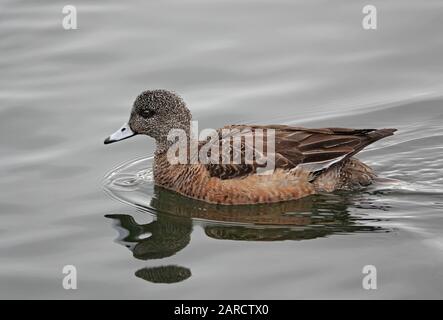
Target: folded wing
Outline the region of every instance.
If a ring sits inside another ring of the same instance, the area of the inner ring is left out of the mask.
[[[263,158],[274,159],[276,168],[288,170],[300,166],[314,173],[326,169],[335,164],[350,158],[371,143],[393,134],[397,129],[365,129],[331,128],[311,129],[281,125],[261,126],[234,125],[219,129],[219,138],[217,142],[222,150],[221,145],[225,146],[224,152],[220,152],[220,157],[218,163],[207,164],[206,167],[210,175],[222,179],[228,179],[239,178],[256,173],[258,168],[264,167]],[[245,134],[251,134],[255,137],[262,135],[265,147],[268,143],[266,134],[270,129],[275,131],[275,149],[273,154],[267,153],[266,148],[261,153],[255,142],[251,144],[251,140],[244,139]],[[241,163],[233,163],[226,160],[222,163],[222,157],[234,159],[234,155],[242,159]],[[246,153],[251,154],[251,150],[254,155],[253,163],[244,163]],[[240,148],[232,142],[241,134],[241,140]],[[230,134],[222,134],[228,130]]]

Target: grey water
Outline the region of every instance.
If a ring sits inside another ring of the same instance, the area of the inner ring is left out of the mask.
[[[0,298],[75,299],[87,298],[186,299],[253,298],[270,299],[325,298],[340,299],[443,298],[443,37],[442,1],[371,1],[378,11],[378,30],[363,30],[361,22],[366,1],[217,0],[117,1],[40,1],[1,0],[0,11]],[[166,87],[182,95],[201,128],[216,128],[231,123],[289,124],[312,127],[398,128],[398,132],[361,152],[358,157],[376,169],[379,175],[399,182],[377,184],[361,191],[320,195],[289,203],[264,206],[235,207],[209,206],[154,188],[150,168],[154,145],[151,139],[141,136],[105,147],[102,140],[128,119],[131,104],[140,90]],[[68,3],[77,7],[78,30],[64,30],[62,7]],[[362,285],[365,265],[375,265],[377,272],[377,290],[365,290]],[[63,289],[64,265],[76,266],[78,285],[76,290]]]

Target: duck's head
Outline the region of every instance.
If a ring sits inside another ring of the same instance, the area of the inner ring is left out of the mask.
[[[191,119],[191,114],[182,98],[175,93],[165,90],[149,90],[143,92],[135,99],[130,116],[129,121],[123,125],[120,129],[105,139],[104,143],[107,144],[123,140],[139,134],[147,135],[155,139],[159,148],[167,145],[167,137],[169,132],[173,129],[183,129],[188,133]]]

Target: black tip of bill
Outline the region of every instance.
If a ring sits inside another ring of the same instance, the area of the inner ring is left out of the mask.
[[[116,141],[111,140],[110,137],[107,137],[104,141],[105,146],[107,144],[109,144]]]

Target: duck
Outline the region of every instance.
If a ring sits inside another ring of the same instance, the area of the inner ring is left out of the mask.
[[[396,129],[391,128],[379,129],[325,128],[308,128],[278,124],[268,125],[256,125],[234,124],[215,130],[216,134],[205,140],[197,141],[197,151],[208,156],[215,150],[223,150],[206,161],[191,155],[190,147],[196,138],[192,134],[192,115],[183,99],[175,92],[163,89],[145,90],[138,95],[133,104],[129,119],[123,126],[104,140],[105,144],[121,141],[137,135],[147,135],[155,140],[155,149],[153,165],[153,179],[156,186],[179,194],[186,197],[218,205],[250,205],[283,202],[297,200],[311,195],[334,192],[340,190],[357,190],[368,186],[376,181],[377,176],[373,169],[353,156],[369,145],[383,138],[393,135]],[[185,146],[185,161],[178,162],[172,155],[178,155],[177,139],[171,139],[171,132],[183,132],[189,145]],[[240,137],[239,143],[235,144],[235,137],[241,134],[253,136],[252,140]],[[234,154],[240,157],[241,161],[234,161]],[[249,151],[254,155],[246,160]],[[267,148],[259,147],[259,140]],[[207,146],[215,146],[219,149],[212,149]],[[222,153],[227,150],[228,157]],[[272,133],[267,136],[263,132]],[[272,147],[267,146],[272,142]]]

